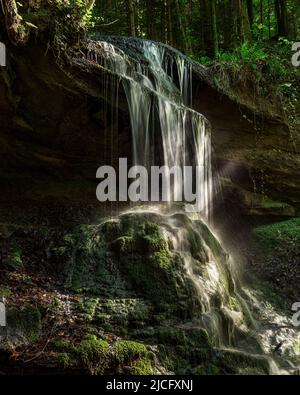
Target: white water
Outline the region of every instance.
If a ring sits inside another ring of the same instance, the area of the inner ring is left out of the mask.
[[[213,190],[211,156],[211,144],[210,127],[205,117],[189,107],[192,103],[192,69],[190,63],[180,54],[171,57],[166,51],[166,47],[144,40],[141,47],[143,64],[130,58],[120,49],[110,43],[99,41],[96,45],[103,55],[100,59],[96,56],[96,61],[101,63],[104,67],[117,75],[123,85],[126,94],[130,115],[132,134],[133,164],[149,168],[154,165],[166,166],[170,169],[176,167],[193,166],[194,181],[190,180],[183,172],[183,186],[192,184],[195,192],[197,186],[201,198],[196,209],[207,219],[210,215]],[[173,182],[167,192],[169,202],[180,201],[178,185]],[[198,166],[198,172],[194,171]]]

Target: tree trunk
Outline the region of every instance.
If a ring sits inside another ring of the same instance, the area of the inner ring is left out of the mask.
[[[213,57],[217,56],[218,50],[218,35],[217,26],[216,9],[216,5],[215,0],[201,0],[200,4],[201,6],[201,23],[203,27],[203,32],[205,47],[208,56]]]
[[[168,45],[169,43],[172,47],[174,45],[173,32],[173,21],[172,12],[173,4],[173,0],[167,0],[167,11],[166,9],[167,15],[167,29]]]
[[[232,49],[243,43],[243,42],[251,40],[251,34],[250,23],[248,13],[247,3],[246,0],[231,0],[231,5],[230,9],[231,17],[230,15],[231,23],[231,47]]]
[[[275,7],[277,20],[278,32],[278,36],[281,37],[286,37],[288,36],[287,19],[287,13],[286,0],[275,0]]]
[[[153,17],[153,10],[156,11],[155,3],[157,3],[153,0],[146,0],[146,10],[147,14],[146,19],[146,28],[148,39],[150,39],[154,40],[155,38],[155,20]]]
[[[219,50],[218,35],[217,23],[216,6],[216,0],[211,0],[211,10],[212,22],[211,21],[212,28],[212,37],[213,45],[214,57],[216,58],[218,54]]]
[[[22,45],[26,44],[29,35],[27,30],[22,21],[23,21],[22,17],[19,15],[17,5],[15,0],[0,0],[1,5],[0,9],[0,13],[3,13],[5,24],[6,31],[9,39],[15,45]]]
[[[247,3],[248,15],[251,28],[252,29],[254,21],[254,13],[253,0],[247,0]]]
[[[137,36],[136,35],[135,15],[134,4],[133,0],[127,0],[127,9],[128,17],[129,31],[129,35],[133,37]]]

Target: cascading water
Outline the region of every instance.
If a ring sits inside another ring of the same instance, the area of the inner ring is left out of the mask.
[[[143,166],[150,170],[150,167],[158,164],[166,166],[171,170],[175,168],[182,168],[182,176],[183,186],[192,184],[201,198],[197,203],[196,211],[200,212],[207,219],[211,213],[211,205],[213,189],[213,182],[211,158],[210,126],[204,116],[188,107],[192,104],[192,65],[180,54],[174,57],[167,52],[165,47],[148,41],[141,41],[140,51],[143,59],[143,63],[134,60],[113,44],[102,41],[98,41],[96,45],[103,55],[100,61],[104,67],[117,75],[122,83],[127,97],[132,130],[133,160],[134,165]],[[174,182],[164,184],[168,186],[166,201],[182,201],[182,189]],[[194,183],[184,170],[186,165],[194,168]],[[92,49],[96,46],[93,42]]]
[[[225,352],[248,355],[250,364],[266,365],[268,373],[278,373],[277,367],[266,344],[262,348],[255,330],[255,323],[245,300],[245,294],[241,297],[236,285],[238,279],[231,265],[231,261],[204,222],[208,222],[212,211],[213,185],[211,139],[210,138],[210,126],[204,116],[192,109],[192,67],[188,60],[177,52],[169,53],[166,46],[147,41],[139,40],[126,41],[126,50],[113,39],[109,43],[102,38],[101,41],[91,41],[88,58],[105,68],[113,80],[111,98],[115,95],[117,100],[120,85],[122,85],[126,95],[131,120],[133,155],[133,164],[149,168],[154,165],[164,165],[170,167],[197,166],[200,170],[197,174],[196,183],[201,192],[201,198],[193,218],[189,215],[182,212],[174,215],[175,207],[169,207],[167,216],[160,208],[147,207],[143,212],[141,208],[125,215],[148,215],[158,224],[168,243],[173,255],[178,256],[183,264],[185,275],[196,291],[195,299],[199,314],[197,320],[186,324],[192,326],[196,325],[207,330],[214,345]],[[180,191],[175,178],[168,191],[168,202],[180,201]],[[192,183],[191,179],[183,172],[185,183]]]

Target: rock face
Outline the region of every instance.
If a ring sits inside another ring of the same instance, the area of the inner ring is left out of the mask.
[[[213,128],[213,145],[221,174],[231,181],[234,186],[234,192],[241,205],[248,211],[257,209],[262,213],[292,215],[299,211],[299,157],[297,153],[299,148],[299,132],[292,135],[287,125],[278,119],[255,114],[244,106],[236,104],[207,85],[197,88],[195,95],[195,107],[200,111],[211,121]],[[274,201],[293,206],[284,212],[284,205],[274,205]],[[258,196],[251,195],[254,191]],[[263,195],[266,199],[260,199]]]
[[[7,195],[17,199],[19,204],[23,202],[51,196],[61,200],[68,198],[75,203],[81,200],[84,204],[95,201],[95,177],[98,166],[102,164],[108,164],[121,156],[130,153],[130,129],[128,116],[125,110],[120,109],[119,126],[117,130],[110,117],[110,107],[101,100],[104,90],[100,71],[88,63],[80,62],[63,70],[59,68],[52,56],[46,56],[39,48],[28,47],[23,49],[8,48],[9,63],[7,68],[1,70],[0,82],[1,130],[1,187],[3,204],[7,199]],[[109,154],[112,149],[111,140],[119,144],[119,151],[114,145],[113,156]]]

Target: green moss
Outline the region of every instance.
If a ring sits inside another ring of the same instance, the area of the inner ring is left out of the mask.
[[[268,198],[267,198],[262,201],[262,207],[266,209],[272,209],[283,210],[281,211],[288,209],[293,209],[293,207],[286,203],[282,202],[274,201]]]
[[[293,346],[294,353],[298,356],[300,356],[300,340],[296,339],[297,340],[294,340],[293,344],[292,348]]]
[[[80,360],[86,368],[88,368],[91,374],[95,375],[104,374],[105,370],[109,365],[110,361],[110,347],[108,342],[100,339],[93,335],[88,335],[79,345],[77,348],[77,352],[79,356]]]
[[[5,267],[10,270],[14,271],[19,269],[21,268],[23,264],[22,257],[22,250],[18,243],[14,241],[10,247],[10,250],[7,258],[5,262]]]
[[[100,295],[103,297],[117,297],[123,295],[125,286],[123,282],[116,266],[113,261],[107,244],[105,240],[106,236],[102,233],[105,226],[87,226],[78,228],[72,236],[73,241],[70,247],[69,255],[70,264],[67,275],[66,286],[73,291],[77,293],[84,293],[94,295]],[[74,247],[76,252],[74,257]]]
[[[187,339],[184,331],[182,330],[177,329],[170,326],[166,327],[159,327],[157,330],[157,340],[159,344],[170,345],[175,345],[173,346],[180,345],[185,345],[187,341]]]
[[[275,223],[270,225],[262,226],[254,230],[254,235],[256,239],[260,244],[263,249],[268,250],[272,250],[273,248],[284,247],[286,243],[292,245],[300,246],[300,217],[286,221]]]
[[[140,376],[151,375],[153,374],[153,370],[152,365],[150,360],[146,358],[145,358],[136,362],[130,369],[130,374]]]
[[[222,260],[226,260],[229,258],[228,257],[225,252],[217,238],[214,236],[207,226],[202,222],[198,221],[198,224],[201,236],[205,242],[206,244],[211,250],[216,258],[218,258]]]
[[[58,364],[62,365],[65,369],[72,366],[74,361],[73,360],[70,354],[66,353],[63,353],[59,354],[57,358],[58,358]]]
[[[0,297],[9,298],[12,294],[12,292],[10,288],[5,286],[0,286]]]
[[[139,225],[137,232],[136,239],[138,247],[142,252],[147,254],[156,253],[160,253],[164,252],[168,253],[169,250],[167,241],[162,235],[160,229],[158,225],[154,223],[149,221],[145,221],[145,222]]]
[[[108,321],[113,324],[117,324],[121,328],[125,328],[129,325],[133,326],[133,325],[139,323],[137,322],[144,323],[150,319],[150,306],[144,301],[140,299],[129,298],[127,299],[110,299],[100,305],[99,306],[98,312],[95,317],[97,322],[106,322]]]
[[[35,307],[29,306],[20,311],[15,309],[8,311],[7,316],[7,325],[9,330],[16,331],[20,333],[26,337],[28,341],[33,342],[37,340],[40,334],[41,330],[41,314],[39,310]]]
[[[147,349],[145,345],[132,341],[119,341],[114,344],[114,345],[113,349],[115,358],[117,362],[121,364],[128,363],[133,363],[135,360],[143,358],[147,356]]]
[[[71,352],[75,350],[74,346],[68,341],[63,339],[56,339],[58,340],[51,341],[49,345],[48,346],[52,351],[56,352],[67,353]]]
[[[84,298],[80,301],[79,306],[79,311],[84,314],[86,319],[88,320],[92,320],[95,314],[96,309],[99,303],[99,299],[95,298]]]
[[[217,366],[213,364],[206,364],[208,365],[198,367],[193,373],[196,375],[205,376],[209,375],[212,376],[219,375],[221,374],[220,367]]]
[[[247,354],[242,352],[236,351],[231,351],[221,351],[218,356],[220,365],[226,372],[230,372],[237,374],[243,373],[244,369],[245,371],[249,370],[254,371],[258,374],[270,374],[270,365],[267,357],[260,357],[256,355]]]
[[[210,349],[212,348],[211,342],[208,334],[206,330],[194,328],[195,329],[191,329],[186,332],[186,336],[188,337],[189,342],[193,345],[197,347],[200,347]]]
[[[208,259],[207,255],[203,246],[203,241],[200,236],[201,235],[193,230],[189,232],[188,237],[190,248],[191,255],[196,259],[200,261],[200,262],[207,261]]]
[[[294,282],[294,277],[297,277],[299,273],[299,268],[300,230],[300,217],[255,228],[253,232],[258,248],[258,261],[262,275],[272,283],[276,280],[276,285],[280,286],[284,293],[291,301],[296,300],[299,293],[299,284]]]
[[[137,215],[126,215],[121,218],[120,227],[124,237],[123,241],[129,242],[130,248],[122,247],[122,260],[118,255],[117,264],[119,269],[127,285],[130,285],[133,291],[144,296],[153,304],[158,311],[162,309],[169,309],[171,315],[171,311],[177,309],[178,293],[182,284],[178,284],[176,269],[178,268],[176,258],[170,252],[167,239],[163,235],[158,225],[151,221],[147,216]]]
[[[119,238],[112,244],[111,248],[117,252],[121,254],[123,254],[132,253],[134,250],[134,241],[133,237],[129,236],[124,236]]]
[[[169,315],[176,314],[183,316],[187,316],[191,310],[190,305],[192,301],[192,284],[184,281],[184,264],[178,255],[171,253],[169,248],[168,241],[161,231],[160,226],[154,222],[155,218],[151,215],[127,214],[120,217],[120,221],[108,221],[98,226],[90,226],[80,227],[71,234],[66,242],[68,251],[65,257],[70,261],[66,282],[71,290],[77,293],[83,293],[111,300],[124,298],[133,299],[144,298],[152,305],[154,315],[167,311]],[[106,312],[100,311],[97,306],[96,316],[91,313],[89,317],[105,323],[114,324],[119,321],[124,327],[133,322],[142,324],[143,317],[134,318],[135,311],[130,317],[125,317],[122,312],[118,318],[115,313],[112,317],[105,316]]]
[[[286,310],[287,306],[287,303],[283,296],[270,284],[266,282],[259,282],[256,286],[257,291],[261,293],[261,300],[262,300],[267,304],[271,305],[271,307],[280,309],[281,310]]]
[[[106,243],[107,242],[112,242],[120,237],[121,233],[120,227],[120,223],[115,221],[107,221],[101,225],[101,232]]]

